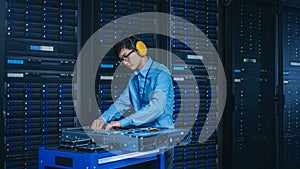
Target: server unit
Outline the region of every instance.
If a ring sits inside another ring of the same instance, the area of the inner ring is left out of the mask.
[[[275,101],[274,99],[275,93],[275,14],[274,4],[260,1],[236,1],[231,4],[232,30],[232,48],[233,57],[232,69],[233,75],[232,84],[232,91],[234,98],[234,109],[232,113],[232,168],[238,169],[255,168],[275,168],[276,151],[275,150]]]
[[[74,127],[76,120],[73,106],[71,88],[72,73],[77,53],[77,16],[78,2],[75,0],[64,0],[26,1],[9,0],[0,2],[5,16],[1,22],[5,27],[4,33],[5,37],[1,40],[1,44],[5,44],[4,54],[1,60],[4,66],[2,87],[1,88],[3,93],[1,126],[5,126],[2,137],[4,145],[1,168],[36,168],[38,163],[37,158],[38,147],[42,145],[56,145],[59,139],[62,127]]]

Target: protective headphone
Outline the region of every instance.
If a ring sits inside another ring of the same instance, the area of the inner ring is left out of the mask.
[[[141,39],[135,36],[130,36],[132,37],[127,38],[130,42],[132,47],[135,49],[140,56],[146,56],[147,52],[147,47],[144,42],[141,41]],[[133,42],[134,41],[133,38],[137,39],[136,40],[135,46]]]

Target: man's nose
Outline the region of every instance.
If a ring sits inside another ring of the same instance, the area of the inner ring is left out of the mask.
[[[123,64],[126,66],[128,66],[129,62],[125,60],[124,59]]]

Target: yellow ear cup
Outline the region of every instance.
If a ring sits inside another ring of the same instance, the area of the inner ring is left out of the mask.
[[[137,41],[136,44],[136,49],[139,55],[142,56],[146,56],[147,52],[147,48],[145,44],[141,41]]]

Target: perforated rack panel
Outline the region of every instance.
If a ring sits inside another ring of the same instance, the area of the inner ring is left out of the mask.
[[[38,146],[43,145],[56,145],[60,136],[62,127],[74,127],[76,120],[73,105],[71,91],[72,87],[71,82],[73,69],[77,54],[77,20],[78,16],[77,12],[78,4],[77,0],[49,0],[39,1],[37,0],[29,1],[7,0],[1,2],[5,9],[5,22],[0,24],[5,25],[5,42],[6,46],[4,60],[5,71],[4,84],[4,99],[3,103],[4,127],[4,157],[5,161],[1,168],[37,168],[38,163],[37,158]]]
[[[232,117],[232,133],[233,137],[232,142],[232,164],[234,169],[248,169],[253,168],[270,169],[274,168],[275,153],[274,149],[275,145],[275,104],[274,98],[275,92],[275,55],[274,51],[275,45],[274,31],[275,23],[275,18],[273,14],[274,10],[274,5],[259,1],[239,1],[231,4],[233,9],[232,16],[232,27],[233,73],[233,85],[234,105],[235,105]]]

